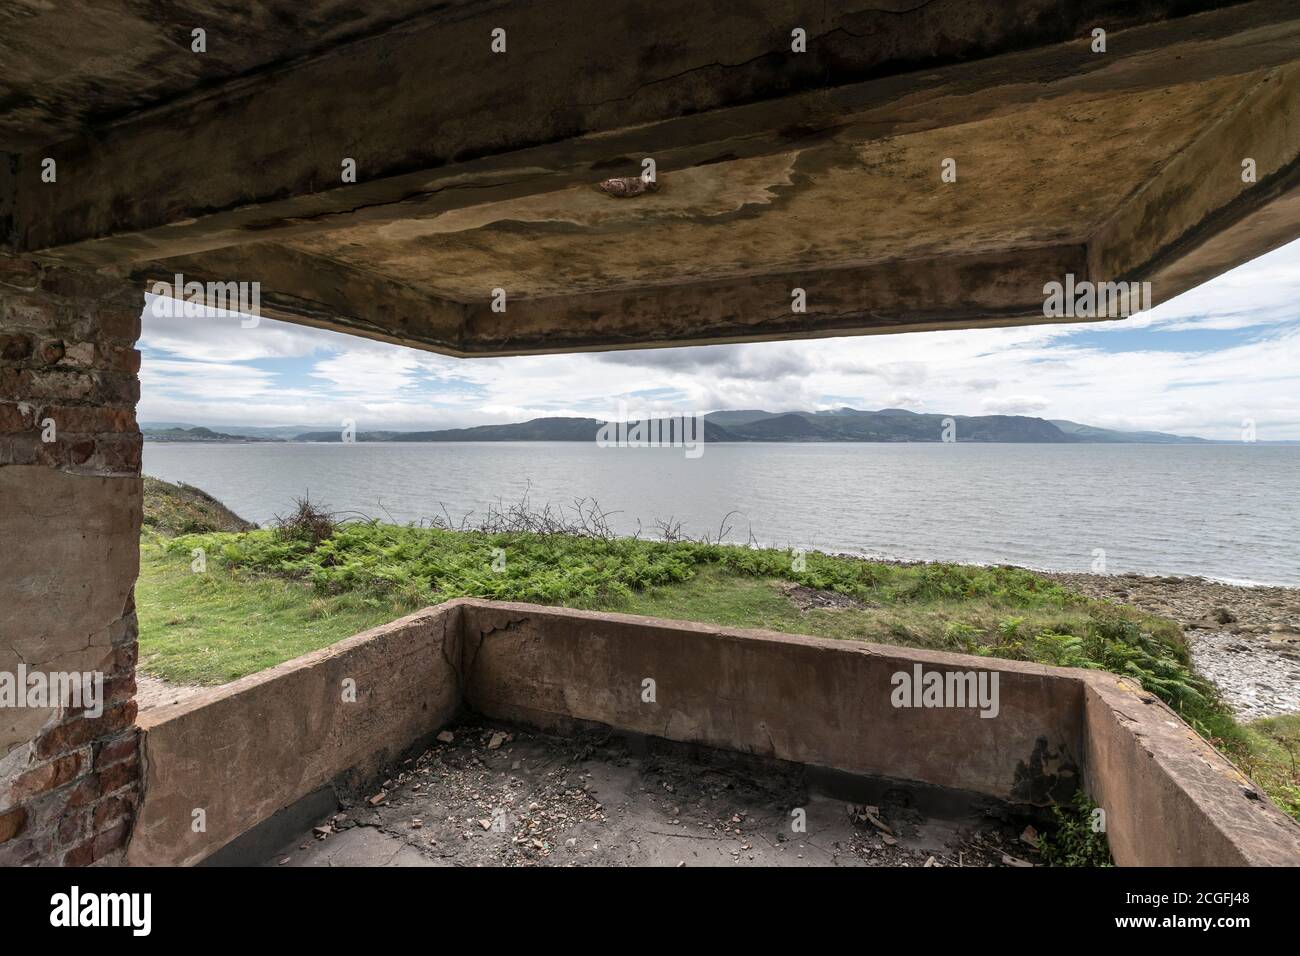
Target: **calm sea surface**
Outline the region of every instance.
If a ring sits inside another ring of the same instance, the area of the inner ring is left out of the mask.
[[[528,490],[533,505],[571,505],[575,498],[596,499],[619,533],[635,533],[638,519],[649,534],[656,519],[673,519],[690,535],[716,534],[724,515],[732,511],[730,539],[743,543],[751,534],[763,545],[839,551],[896,558],[1015,564],[1044,569],[1090,571],[1098,548],[1104,550],[1106,571],[1201,575],[1226,580],[1300,586],[1300,446],[1220,445],[816,444],[709,443],[702,457],[687,460],[681,449],[602,448],[586,443],[289,444],[175,445],[145,442],[144,473],[204,488],[245,518],[263,523],[291,509],[293,497],[305,494],[334,511],[353,511],[400,524],[441,516],[482,518],[490,505],[516,502]]]

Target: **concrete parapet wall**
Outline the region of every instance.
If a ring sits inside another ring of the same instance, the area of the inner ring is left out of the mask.
[[[1121,865],[1171,866],[1300,865],[1300,826],[1274,806],[1252,782],[1160,701],[1129,680],[1101,672],[1088,673],[1084,697],[1086,790],[1106,812],[1107,834],[1113,858]]]
[[[425,610],[174,705],[148,710],[140,715],[145,796],[127,858],[131,864],[194,864],[266,819],[323,786],[344,779],[361,783],[386,763],[448,721],[459,706],[460,694],[452,661],[459,647],[461,607],[451,603]],[[204,829],[196,829],[196,811],[200,811]]]
[[[974,792],[1013,803],[1036,805],[1069,800],[1081,786],[1104,808],[1113,856],[1120,865],[1300,865],[1300,828],[1254,789],[1247,779],[1156,699],[1117,675],[985,658],[612,614],[457,599],[188,701],[142,714],[145,790],[130,863],[196,863],[277,812],[347,774],[361,779],[434,731],[464,706],[486,717],[558,730],[595,725],[846,772]],[[895,707],[900,674],[914,675],[920,673],[997,675],[996,716],[982,717],[977,706]],[[341,681],[357,680],[357,703],[340,701]],[[190,823],[194,808],[206,808],[207,831],[196,834]]]
[[[1075,793],[1082,738],[1082,687],[1072,671],[1019,662],[630,616],[477,602],[466,606],[465,691],[468,706],[488,716],[552,728],[577,719],[679,741],[693,742],[862,775],[914,780],[1033,805],[1068,799]],[[997,678],[999,708],[996,716],[981,717],[976,707],[894,707],[894,674],[913,676],[918,663],[924,672],[984,673]],[[654,701],[644,700],[646,680],[653,681]]]

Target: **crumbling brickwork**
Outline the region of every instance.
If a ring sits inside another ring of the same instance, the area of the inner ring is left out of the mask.
[[[99,699],[69,707],[47,697],[45,706],[30,706],[32,698],[0,705],[0,864],[85,864],[120,861],[132,827],[139,796],[140,762],[135,717],[137,634],[133,589],[138,569],[141,439],[135,418],[140,358],[136,349],[143,298],[139,289],[113,278],[0,254],[0,675],[33,674],[85,674],[103,678]]]

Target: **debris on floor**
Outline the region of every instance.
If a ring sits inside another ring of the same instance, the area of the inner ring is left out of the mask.
[[[609,733],[559,737],[518,729],[461,724],[440,732],[433,747],[406,762],[312,830],[313,839],[300,837],[268,858],[268,865],[355,865],[564,866],[568,865],[1027,866],[1037,861],[1036,848],[1020,836],[1034,831],[1026,823],[972,804],[938,816],[921,814],[906,788],[887,789],[873,805],[848,802],[810,788],[800,767],[660,741],[634,743]]]

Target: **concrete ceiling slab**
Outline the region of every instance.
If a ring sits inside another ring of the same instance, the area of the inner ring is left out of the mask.
[[[589,183],[529,197],[481,204],[428,218],[351,226],[286,241],[286,245],[310,255],[343,261],[438,296],[468,302],[488,300],[494,287],[527,299],[776,273],[870,265],[881,262],[978,254],[1042,245],[1085,242],[1125,201],[1200,134],[1202,117],[1221,112],[1261,80],[1258,75],[1226,77],[1180,90],[1161,89],[1120,96],[1057,99],[1021,113],[857,143],[845,134],[801,150],[664,172],[657,191],[630,199],[613,199]],[[940,177],[944,157],[957,157],[957,182],[945,184]]]
[[[328,49],[346,40],[371,34],[420,14],[450,16],[483,0],[462,0],[431,5],[423,0],[370,0],[362,5],[350,0],[266,0],[245,4],[192,0],[149,2],[129,0],[5,0],[0,11],[0,143],[0,151],[16,152],[62,140],[87,128],[169,100],[192,91]],[[208,54],[196,55],[192,49],[194,29],[205,30]]]
[[[0,45],[21,55],[0,94],[15,106],[1,116],[0,217],[10,250],[135,275],[260,282],[264,308],[284,318],[461,355],[646,346],[1042,321],[1043,285],[1069,273],[1096,281],[1151,281],[1156,302],[1300,234],[1300,9],[1290,0],[1116,3],[1049,0],[856,2],[812,10],[785,0],[752,0],[746,8],[684,0],[609,9],[578,0],[444,4],[420,12],[387,2],[354,20],[335,3],[276,4],[225,27],[224,41],[256,29],[259,39],[208,63],[172,46],[186,21],[218,15],[213,5],[187,0],[158,13],[127,4],[119,38],[150,37],[105,60],[71,42],[48,63],[34,63],[35,35],[68,23],[38,3],[15,3],[2,17],[28,11],[24,37]],[[658,164],[658,190],[616,200],[596,187],[607,176],[636,176],[646,156]],[[791,53],[791,26],[807,28],[808,53]],[[490,52],[490,29],[508,29],[508,53]],[[38,181],[42,161],[55,159],[58,185]],[[808,311],[791,313],[791,288],[807,290]],[[357,159],[358,182],[341,181],[341,158]],[[1092,27],[1107,29],[1107,52],[1091,49]],[[942,182],[940,162],[956,159],[957,182]],[[505,314],[488,304],[497,288],[509,297]],[[1240,163],[1253,159],[1257,178],[1242,182]]]

